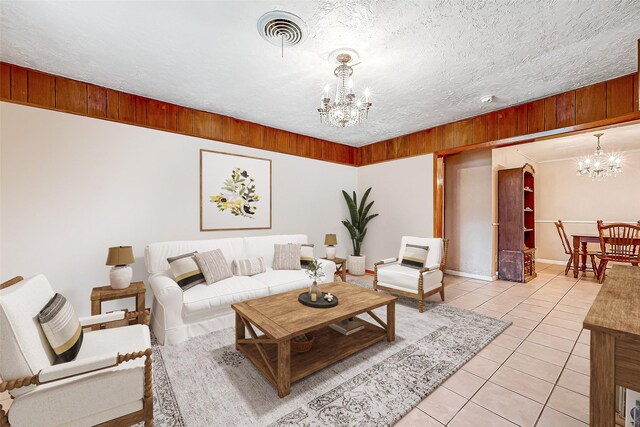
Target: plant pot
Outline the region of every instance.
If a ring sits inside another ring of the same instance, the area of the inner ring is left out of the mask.
[[[366,270],[365,266],[366,256],[364,255],[359,256],[349,255],[348,262],[348,271],[350,275],[360,276],[364,275]]]

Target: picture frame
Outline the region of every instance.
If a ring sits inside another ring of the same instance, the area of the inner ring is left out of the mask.
[[[200,231],[246,230],[251,229],[272,229],[272,163],[271,159],[200,149]]]

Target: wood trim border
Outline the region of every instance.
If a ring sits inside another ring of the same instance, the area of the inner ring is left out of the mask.
[[[185,107],[92,84],[46,73],[0,61],[0,100],[14,103],[154,129],[259,149],[351,166],[356,166],[356,147],[286,131],[231,117]]]

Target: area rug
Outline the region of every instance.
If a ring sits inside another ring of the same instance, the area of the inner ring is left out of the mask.
[[[192,339],[178,345],[164,346],[154,345],[154,425],[159,426],[375,426],[392,425],[421,401],[508,326],[510,322],[438,303],[427,304],[425,313],[418,313],[416,301],[401,297],[396,305],[396,342],[383,341],[292,385],[290,395],[281,399],[259,371],[234,346],[234,329],[230,328]],[[351,283],[370,288],[370,284],[352,279]],[[386,310],[379,310],[378,315],[384,319]]]

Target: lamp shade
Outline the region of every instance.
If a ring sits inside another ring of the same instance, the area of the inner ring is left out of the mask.
[[[109,248],[108,257],[105,265],[113,265],[111,266],[135,264],[135,262],[131,246],[120,246]]]
[[[337,241],[336,234],[326,234],[325,236],[325,240],[324,244],[328,246],[332,246],[337,245]]]

